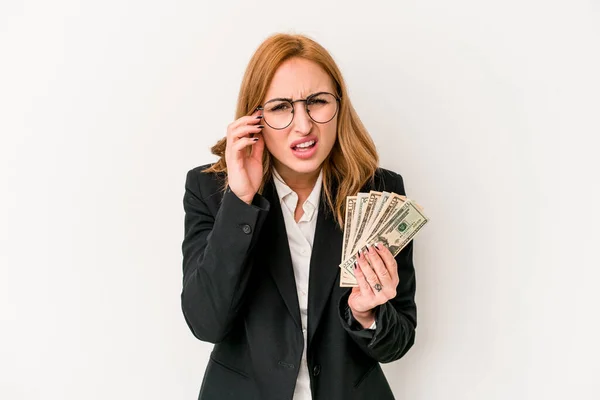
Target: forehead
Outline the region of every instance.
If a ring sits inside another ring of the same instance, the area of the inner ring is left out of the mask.
[[[333,82],[330,76],[319,65],[312,61],[300,58],[292,58],[282,63],[276,71],[265,96],[266,100],[279,97],[286,98],[298,99],[319,91],[325,91],[334,93]]]

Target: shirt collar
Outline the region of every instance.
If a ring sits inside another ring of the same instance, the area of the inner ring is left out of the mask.
[[[322,178],[323,172],[321,168],[316,182],[309,196],[303,205],[304,214],[300,221],[312,220],[315,212],[318,208],[322,186]],[[295,199],[294,204],[287,203],[293,211],[297,203],[297,195],[283,180],[275,168],[273,168],[274,182],[280,202],[284,202],[289,201],[292,197]]]

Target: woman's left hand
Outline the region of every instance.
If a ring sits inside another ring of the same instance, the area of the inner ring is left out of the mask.
[[[375,315],[374,308],[385,303],[396,296],[396,290],[399,280],[396,260],[388,249],[379,242],[376,247],[372,245],[363,249],[357,259],[354,271],[359,286],[353,288],[348,300],[348,304],[352,312],[355,319],[365,328],[371,326],[375,319]]]

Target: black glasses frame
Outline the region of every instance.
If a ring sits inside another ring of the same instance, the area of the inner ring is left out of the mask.
[[[323,124],[330,122],[338,114],[341,97],[329,92],[318,92],[308,96],[304,99],[299,99],[292,101],[285,99],[272,99],[265,103],[265,106],[270,103],[276,101],[285,101],[291,104],[292,108],[291,115],[292,113],[292,118],[288,124],[284,127],[280,128],[276,128],[270,125],[264,117],[263,120],[267,125],[273,129],[277,130],[281,130],[285,129],[290,126],[293,121],[295,113],[295,107],[294,103],[301,102],[305,102],[305,110],[313,122]],[[324,94],[328,94],[333,96],[336,100],[336,110],[332,117],[327,121],[321,122],[316,120],[310,115],[310,111],[308,108],[308,101],[317,96]],[[258,106],[257,110],[264,110],[264,106]]]

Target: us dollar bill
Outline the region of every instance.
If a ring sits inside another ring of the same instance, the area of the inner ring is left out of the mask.
[[[367,234],[372,231],[372,229],[375,225],[379,226],[380,220],[383,224],[383,219],[392,214],[395,209],[401,207],[404,202],[404,196],[401,196],[395,193],[388,193],[386,202],[381,205],[380,212],[373,221]],[[359,285],[353,273],[349,272],[343,268],[340,273],[340,287],[353,287]],[[346,246],[343,256],[342,262],[344,261],[354,254],[365,245],[365,237],[362,237],[356,248],[356,251],[352,252]],[[358,219],[356,217],[354,220],[350,220],[350,225]],[[349,229],[348,228],[347,222],[345,230]],[[352,196],[357,198],[358,202],[358,196]],[[357,212],[355,208],[354,212]]]
[[[391,217],[400,207],[402,207],[407,197],[392,193],[391,193],[386,204],[383,206],[381,211],[369,228],[355,245],[352,253],[347,254],[347,258],[349,257],[367,244],[366,241],[373,233],[378,231]]]
[[[355,277],[347,272],[346,270],[342,269],[340,275],[340,287],[353,287],[358,286],[358,283]]]
[[[351,230],[351,226],[356,210],[357,196],[348,196],[346,199],[345,215],[344,226],[343,238],[342,253],[342,261],[347,257],[346,255],[349,244]],[[342,269],[340,275],[340,287],[351,287],[355,285],[356,279],[346,271]]]
[[[366,241],[366,244],[380,243],[388,248],[394,257],[404,248],[423,227],[429,220],[415,204],[409,200],[405,200],[402,205],[394,211],[392,216]],[[356,253],[351,256],[340,264],[341,269],[354,277],[354,271],[353,266],[356,260]]]
[[[346,253],[349,246],[350,237],[351,231],[351,224],[354,219],[354,215],[356,210],[357,196],[348,196],[346,199],[345,211],[344,230],[343,236],[342,257],[342,261],[347,257]]]
[[[368,243],[381,243],[388,248],[394,257],[398,255],[401,251],[423,227],[429,220],[424,214],[419,206],[414,202],[409,200],[405,204],[382,229],[369,238]]]
[[[383,206],[387,201],[391,194],[390,192],[383,191],[379,197],[374,207],[366,227],[365,228],[365,232],[370,232],[374,222],[380,214]]]
[[[373,212],[378,199],[381,197],[382,193],[375,191],[370,191],[366,203],[364,207],[363,215],[359,219],[358,226],[356,232],[356,236],[350,254],[356,250],[355,247],[362,240],[365,229],[370,219]]]
[[[353,220],[351,223],[351,231],[349,243],[347,250],[349,252],[348,256],[349,256],[356,243],[358,227],[361,221],[361,219],[364,215],[364,211],[366,207],[368,201],[369,195],[368,193],[358,193],[355,213]]]

